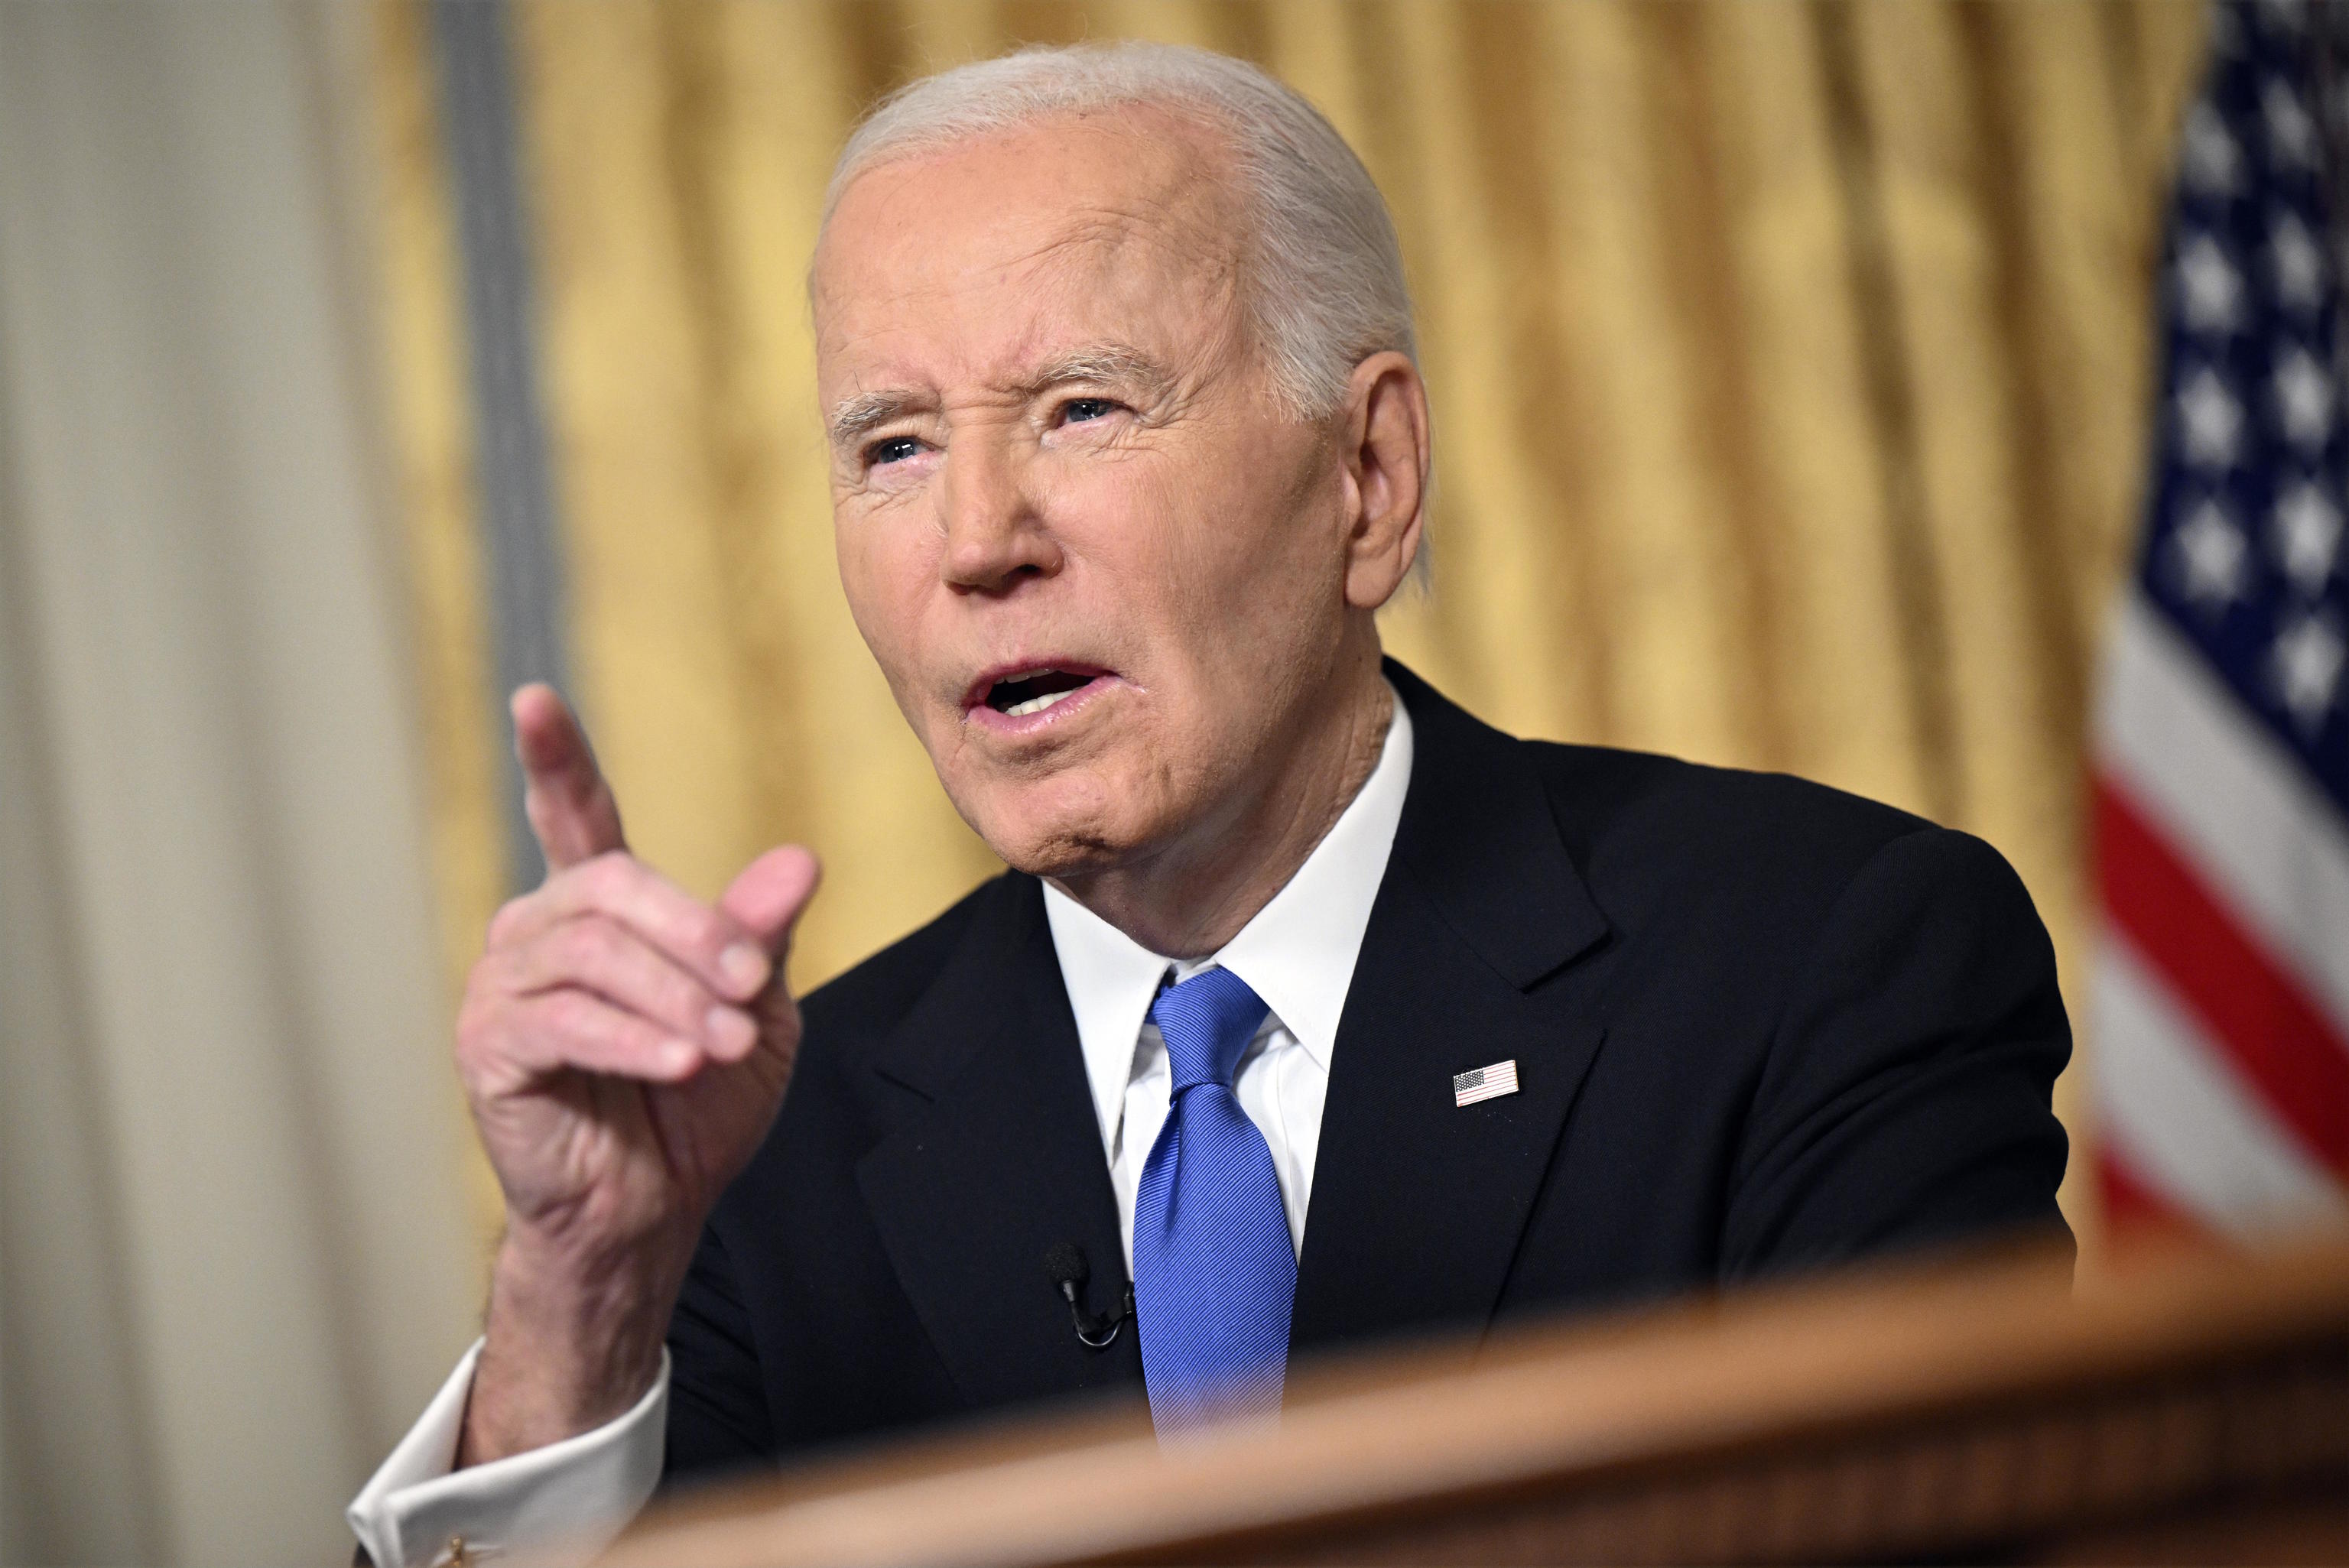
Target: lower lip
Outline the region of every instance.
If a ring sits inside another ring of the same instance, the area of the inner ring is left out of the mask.
[[[966,709],[968,721],[985,731],[1008,738],[1025,738],[1038,735],[1070,720],[1078,711],[1091,707],[1117,680],[1113,676],[1097,676],[1082,686],[1079,686],[1045,709],[1015,717],[981,703]]]

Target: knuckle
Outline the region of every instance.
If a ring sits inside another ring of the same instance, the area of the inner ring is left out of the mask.
[[[455,1027],[460,1038],[480,1033],[490,1025],[506,994],[509,965],[487,957],[476,963],[468,975],[466,987],[460,999]]]
[[[563,990],[549,995],[542,999],[539,1005],[543,1022],[552,1032],[574,1040],[596,1038],[601,1032],[598,1027],[600,1009],[586,995],[572,990]]]
[[[509,1022],[503,998],[492,995],[470,995],[460,1007],[454,1030],[453,1055],[460,1068],[475,1065],[502,1054]]]
[[[600,902],[617,899],[631,888],[636,871],[636,862],[626,850],[614,849],[603,851],[580,863],[574,871],[587,891]]]
[[[694,1028],[699,1029],[703,1016],[717,1000],[703,985],[692,977],[674,969],[667,969],[660,976],[657,985],[657,1003],[670,1019],[689,1021]]]
[[[615,1048],[634,1055],[652,1052],[667,1036],[667,1032],[641,1018],[630,1016],[620,1020],[613,1034],[611,1043]]]
[[[560,938],[562,956],[568,967],[579,972],[608,971],[621,961],[623,951],[621,937],[616,926],[606,916],[591,914],[568,923]]]
[[[737,935],[733,923],[718,911],[696,904],[682,923],[681,938],[695,954],[713,960]]]
[[[486,937],[486,950],[493,951],[511,944],[523,923],[529,918],[533,895],[524,895],[508,901],[499,907],[489,923]]]

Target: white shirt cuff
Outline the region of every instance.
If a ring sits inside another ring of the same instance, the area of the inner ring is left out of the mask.
[[[585,1563],[612,1541],[651,1497],[663,1470],[670,1364],[665,1348],[657,1381],[633,1408],[600,1428],[542,1448],[458,1471],[452,1468],[481,1345],[477,1340],[410,1430],[348,1506],[346,1518],[378,1568],[424,1568],[450,1559],[452,1538],[462,1538],[467,1553],[529,1551],[536,1563]]]

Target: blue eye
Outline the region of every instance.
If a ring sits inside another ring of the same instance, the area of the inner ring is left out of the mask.
[[[916,438],[910,437],[894,437],[874,442],[866,449],[865,458],[869,466],[881,466],[903,460],[915,455],[921,445]]]
[[[1120,406],[1111,400],[1098,397],[1083,397],[1071,400],[1061,407],[1064,420],[1068,422],[1087,422],[1103,418],[1116,409]]]

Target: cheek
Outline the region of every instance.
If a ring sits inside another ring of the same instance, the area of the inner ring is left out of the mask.
[[[1200,486],[1185,500],[1181,527],[1173,534],[1180,552],[1167,562],[1170,580],[1180,584],[1185,618],[1223,634],[1204,650],[1224,662],[1256,658],[1294,637],[1312,642],[1325,631],[1323,612],[1338,606],[1343,552],[1324,488],[1303,482],[1292,453],[1255,450],[1219,470],[1220,483]]]
[[[1182,624],[1186,586],[1196,577],[1195,507],[1174,479],[1174,466],[1155,453],[1092,453],[1050,456],[1029,470],[1028,495],[1067,561],[1062,579],[1045,596],[1067,629],[1110,639],[1110,646],[1130,658],[1142,654],[1164,633]]]
[[[835,516],[835,551],[843,590],[857,628],[894,685],[912,672],[906,667],[919,644],[919,621],[936,573],[935,531],[921,527],[913,517],[885,508],[842,509]]]

